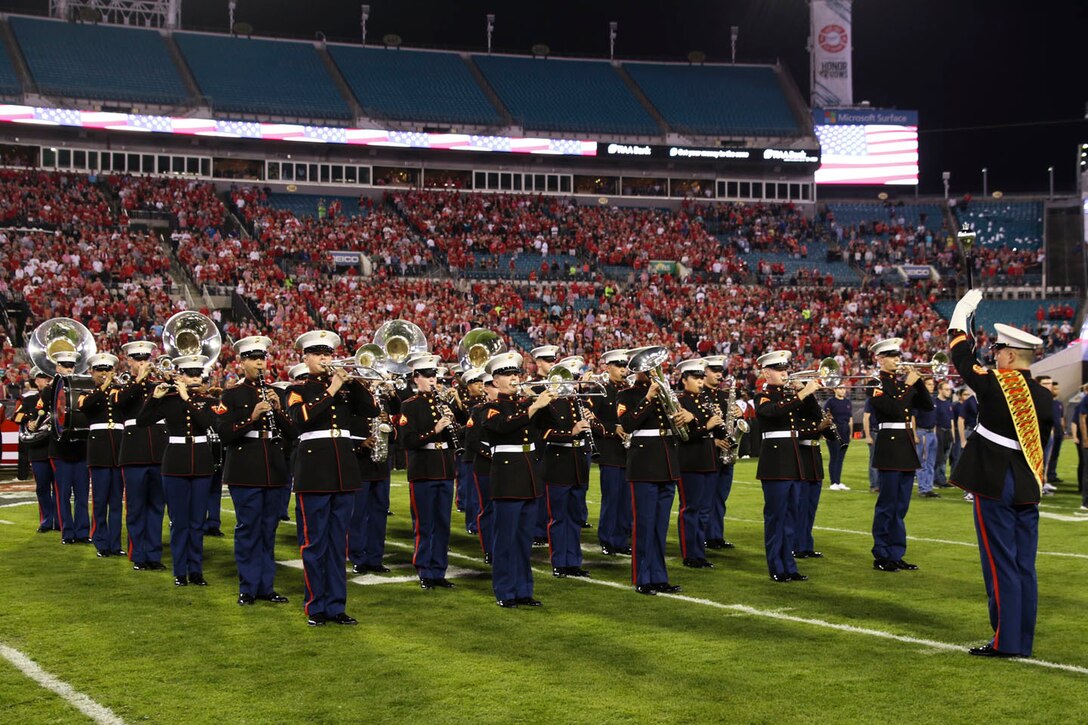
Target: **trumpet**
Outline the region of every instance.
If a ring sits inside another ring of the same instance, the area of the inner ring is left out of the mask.
[[[903,362],[898,365],[899,369],[916,370],[921,374],[929,373],[934,377],[941,378],[946,377],[949,369],[949,356],[943,352],[936,352],[929,361],[923,362]]]
[[[811,380],[818,382],[822,387],[827,388],[845,387],[853,389],[873,389],[881,387],[881,383],[872,376],[844,376],[841,371],[841,366],[834,358],[828,357],[820,361],[819,366],[815,369],[803,370],[790,374],[787,379],[790,383],[806,383]],[[843,384],[847,381],[865,380],[870,382],[861,384],[855,383]]]
[[[177,373],[171,358],[167,355],[162,355],[149,365],[148,374],[149,378],[162,382],[169,383]],[[113,384],[117,386],[126,386],[134,380],[133,376],[128,372],[122,372],[115,375]]]

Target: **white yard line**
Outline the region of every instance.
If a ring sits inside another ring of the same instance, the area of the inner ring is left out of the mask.
[[[0,644],[0,654],[26,676],[57,695],[66,702],[94,721],[106,725],[124,725],[124,721],[109,708],[100,704],[44,670],[35,662],[19,650]]]

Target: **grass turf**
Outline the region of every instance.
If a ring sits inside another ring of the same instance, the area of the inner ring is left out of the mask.
[[[1083,669],[1071,672],[1018,662],[970,658],[963,649],[986,641],[990,633],[970,506],[953,490],[934,500],[914,498],[908,518],[909,560],[921,565],[920,572],[879,573],[871,568],[869,529],[874,499],[868,491],[864,445],[855,441],[849,451],[845,479],[852,492],[824,491],[817,519],[816,544],[827,558],[798,562],[811,581],[778,585],[768,580],[762,547],[762,498],[753,461],[738,462],[726,528],[737,549],[712,553],[713,571],[680,567],[674,515],[669,537],[670,577],[690,599],[637,596],[630,588],[630,560],[596,554],[594,529],[582,534],[593,582],[551,578],[545,549],[534,549],[536,592],[544,608],[509,611],[496,608],[475,538],[464,533],[463,520],[455,511],[450,564],[470,571],[453,590],[422,591],[412,583],[349,585],[348,611],[360,620],[359,627],[305,627],[301,571],[280,566],[276,586],[292,603],[238,608],[231,538],[205,540],[207,588],[174,588],[168,572],[134,572],[124,559],[96,559],[90,546],[60,547],[56,536],[34,534],[36,506],[5,507],[0,528],[0,639],[129,722],[288,723],[444,721],[507,722],[834,722],[1012,720],[1084,722],[1088,717],[1082,691],[1088,680],[1088,650],[1083,646],[1088,520],[1042,519],[1038,562],[1041,598],[1035,657]],[[0,659],[0,722],[84,722],[81,714]],[[395,475],[386,560],[396,575],[410,575],[410,520],[404,474]],[[1042,513],[1071,517],[1080,500],[1067,482],[1061,494],[1045,499]],[[298,559],[292,524],[278,533],[278,559]],[[1067,450],[1060,476],[1073,482],[1075,464]],[[594,481],[589,496],[594,524],[599,491]],[[903,642],[848,627],[912,638]],[[224,499],[225,531],[234,519]]]

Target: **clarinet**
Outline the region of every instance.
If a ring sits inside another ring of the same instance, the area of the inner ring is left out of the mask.
[[[595,443],[591,428],[583,434],[586,439],[590,454],[591,460],[597,460],[600,455]],[[574,399],[577,412],[581,420],[589,422],[587,412],[580,397],[575,396]]]
[[[272,439],[280,439],[282,436],[275,419],[275,412],[273,408],[264,414],[267,421],[268,430]],[[260,384],[262,398],[264,402],[268,402],[268,394],[271,389],[263,375],[260,378]]]
[[[438,407],[443,417],[450,419],[450,425],[446,428],[449,432],[455,454],[459,455],[464,452],[459,433],[460,426],[457,424],[456,419],[450,407],[440,399]]]

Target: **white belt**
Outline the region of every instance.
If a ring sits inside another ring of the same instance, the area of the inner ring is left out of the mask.
[[[531,444],[513,445],[496,445],[492,447],[492,454],[499,453],[525,453],[535,451],[535,443],[529,443]]]
[[[794,435],[793,431],[771,431],[769,432],[764,432],[762,436],[764,440],[771,439],[779,439],[792,438]]]
[[[124,421],[124,425],[127,426],[135,426],[136,424],[136,419],[134,418],[132,419],[128,419]]]
[[[995,433],[981,425],[977,425],[974,432],[980,435],[984,438],[1000,446],[1010,449],[1020,451],[1021,447],[1018,441],[1012,439]]]
[[[245,433],[244,437],[248,438],[261,439],[271,439],[274,437],[272,431],[249,431]]]
[[[316,439],[333,438],[350,438],[350,432],[343,429],[333,429],[329,430],[321,430],[302,433],[299,437],[299,442]]]
[[[136,419],[135,418],[131,419],[126,419],[124,422],[124,426],[136,426]],[[165,424],[165,419],[161,419],[154,422],[153,425]]]
[[[657,437],[672,436],[672,431],[662,431],[658,429],[640,429],[633,431],[630,435],[633,437]]]
[[[421,448],[424,450],[444,450],[448,448],[449,444],[445,442],[438,442],[436,443],[430,443],[426,444]]]
[[[818,447],[820,444],[819,440],[811,439],[799,439],[798,442],[799,445],[813,447]]]
[[[570,443],[549,443],[548,445],[552,446],[568,448],[581,447],[584,445],[584,441],[577,441]]]
[[[894,422],[890,423],[883,423],[879,424],[879,430],[905,430],[909,429],[909,425],[904,422]]]
[[[95,430],[100,430],[123,429],[126,424],[122,422],[111,422],[107,423],[94,423],[89,425],[88,430],[94,431]]]
[[[208,438],[205,434],[204,436],[169,436],[168,441],[169,444],[208,443]]]

